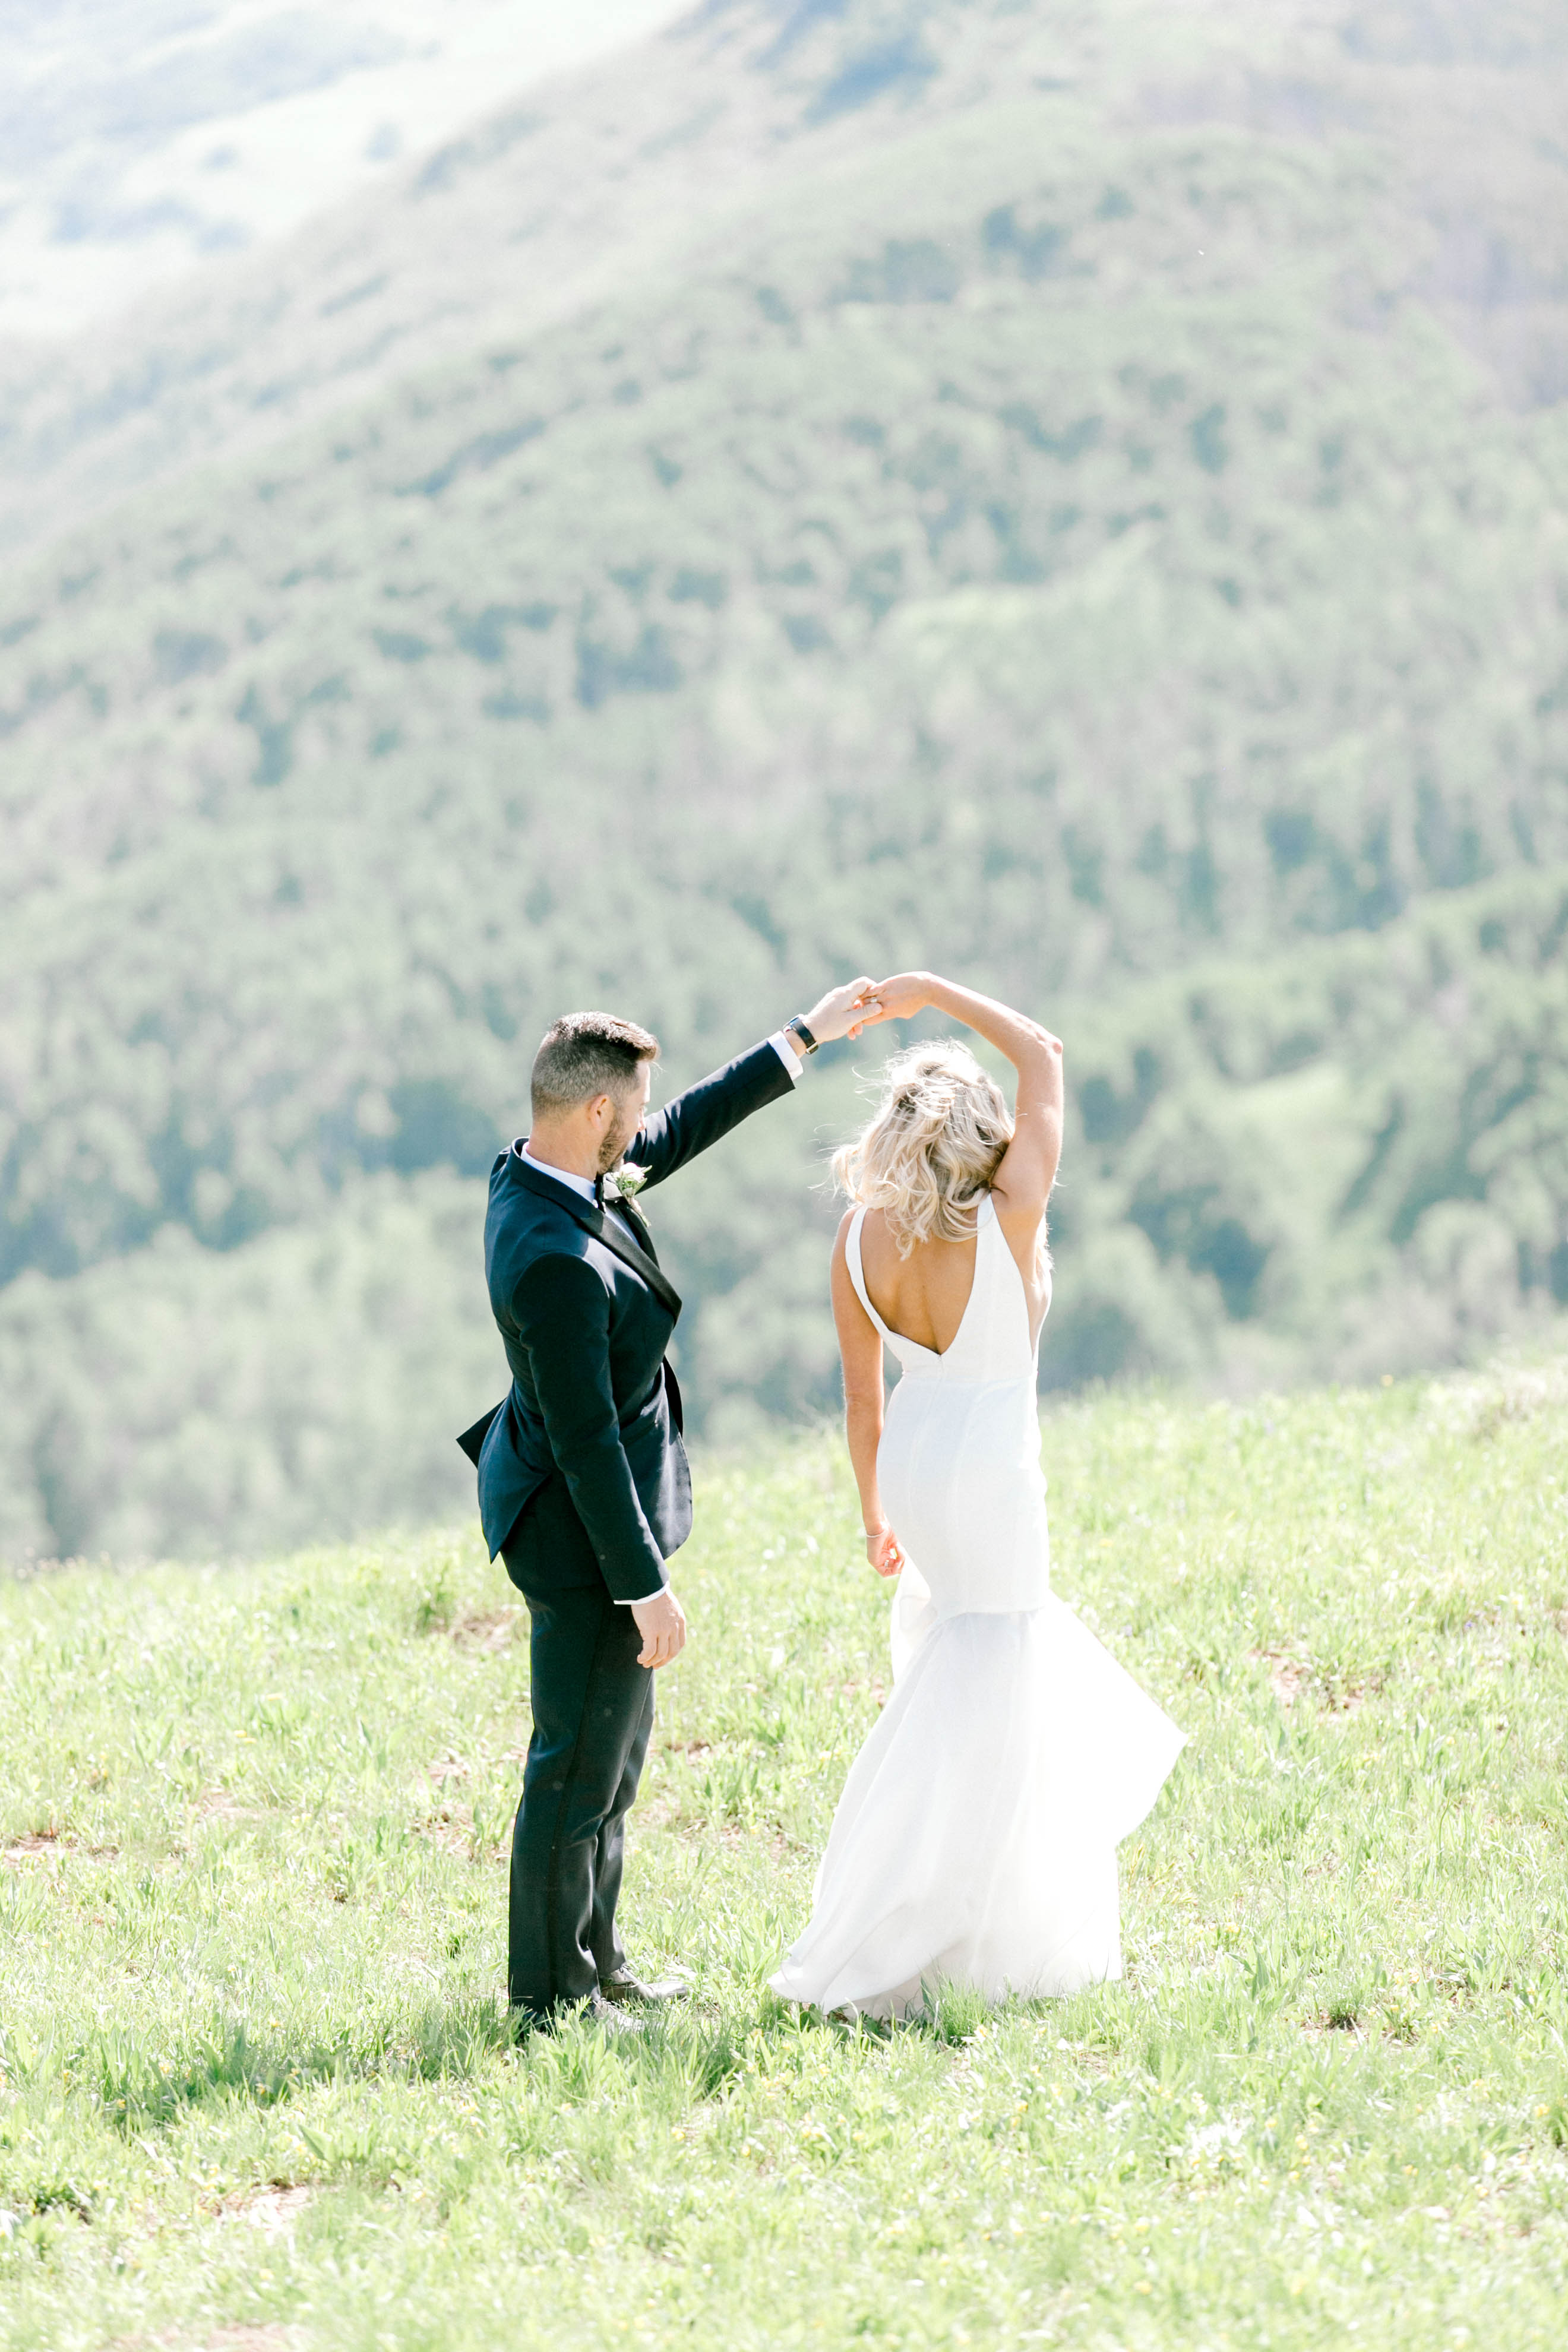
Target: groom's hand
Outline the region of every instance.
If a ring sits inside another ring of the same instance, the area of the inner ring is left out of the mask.
[[[857,1038],[862,1027],[880,1016],[880,1009],[872,996],[872,983],[868,976],[863,975],[825,994],[802,1018],[819,1045],[846,1037]]]
[[[649,1599],[631,1604],[632,1614],[644,1641],[637,1663],[645,1667],[656,1669],[672,1662],[686,1643],[686,1619],[680,1602],[668,1587]]]

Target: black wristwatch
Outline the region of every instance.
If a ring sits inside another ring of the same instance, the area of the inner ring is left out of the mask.
[[[813,1034],[803,1017],[795,1015],[784,1024],[785,1034],[794,1033],[806,1055],[814,1054],[818,1048],[818,1041]]]

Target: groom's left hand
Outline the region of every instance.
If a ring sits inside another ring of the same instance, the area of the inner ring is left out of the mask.
[[[631,1603],[631,1613],[643,1641],[637,1661],[638,1664],[654,1671],[672,1662],[686,1644],[687,1622],[683,1608],[668,1586],[646,1600]]]
[[[808,1029],[819,1045],[846,1037],[858,1038],[862,1027],[881,1017],[881,1007],[872,993],[873,984],[869,977],[865,974],[826,993],[803,1017]]]

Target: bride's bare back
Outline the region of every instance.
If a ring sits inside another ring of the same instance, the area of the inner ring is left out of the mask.
[[[873,1209],[864,1217],[860,1244],[863,1273],[871,1300],[887,1326],[921,1347],[944,1355],[957,1335],[973,1286],[977,1244],[973,1237],[957,1241],[932,1239],[915,1244],[907,1256],[901,1256],[888,1233],[885,1214]],[[1043,1207],[1010,1215],[1000,1192],[993,1193],[999,1223],[1019,1270],[1028,1304],[1031,1345],[1038,1336],[1049,1299],[1048,1260],[1045,1253]]]

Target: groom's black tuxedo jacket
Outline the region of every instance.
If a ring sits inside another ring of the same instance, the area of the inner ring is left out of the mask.
[[[664,1354],[682,1303],[658,1267],[647,1231],[634,1209],[595,1205],[523,1155],[521,1139],[497,1160],[490,1180],[485,1244],[489,1297],[513,1379],[507,1399],[458,1441],[478,1463],[480,1517],[491,1558],[503,1547],[546,1480],[560,1471],[612,1596],[622,1601],[648,1598],[667,1581],[665,1560],[686,1538],[692,1526],[689,1476],[681,1438],[679,1392]],[[658,1183],[760,1107],[792,1091],[792,1080],[773,1044],[763,1042],[653,1114],[628,1149],[626,1160],[647,1171],[645,1189]]]

